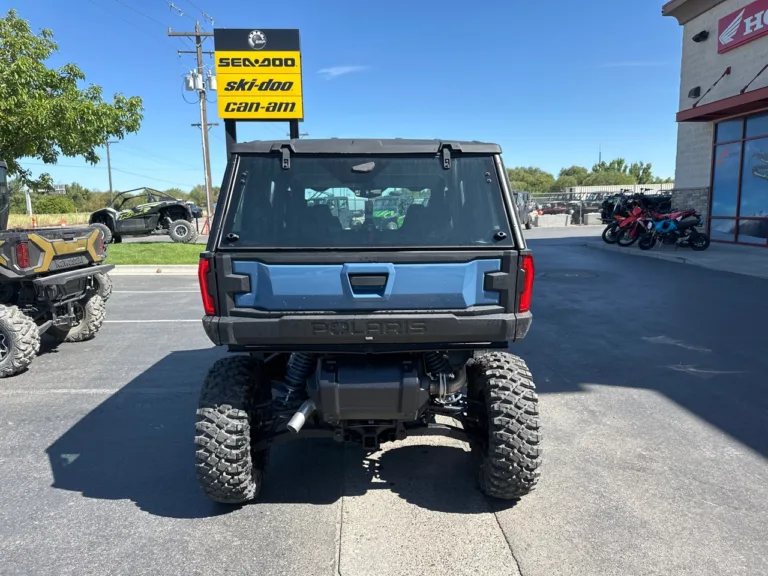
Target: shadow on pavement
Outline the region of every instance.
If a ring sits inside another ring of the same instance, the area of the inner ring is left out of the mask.
[[[526,339],[510,349],[527,360],[541,394],[584,392],[583,383],[646,389],[660,393],[764,456],[768,456],[768,388],[765,384],[768,365],[764,344],[768,327],[768,307],[764,306],[768,280],[652,259],[640,258],[585,248],[575,239],[530,240],[536,264],[536,276],[533,300],[534,321]]]
[[[194,475],[194,447],[193,443],[195,412],[200,383],[211,364],[222,355],[222,351],[214,348],[171,353],[111,396],[83,418],[48,448],[47,452],[54,478],[53,487],[82,493],[84,497],[110,500],[129,499],[143,510],[156,515],[183,518],[197,518],[217,515],[224,511],[206,499],[197,488]]]
[[[528,361],[541,394],[584,393],[584,383],[640,388],[659,392],[754,450],[768,456],[768,388],[765,384],[768,362],[764,347],[768,308],[763,305],[768,285],[764,280],[591,250],[559,239],[532,241],[537,268],[533,307],[535,317],[529,336],[511,349]],[[206,518],[233,510],[209,502],[198,489],[194,474],[193,437],[197,397],[204,374],[224,350],[210,348],[172,353],[127,384],[72,427],[47,449],[56,488],[79,492],[90,499],[128,499],[150,514],[179,518]],[[371,458],[355,447],[324,440],[304,440],[274,448],[260,503],[333,503],[341,497],[378,489],[392,490],[407,501],[425,508],[458,513],[486,512],[488,504],[475,490],[469,453],[455,447],[404,444]]]
[[[225,352],[214,348],[171,353],[104,401],[59,438],[46,450],[52,471],[54,488],[78,492],[87,498],[132,501],[143,511],[158,516],[178,518],[203,518],[229,513],[238,507],[221,506],[208,500],[198,488],[194,471],[194,424],[199,386],[208,368]],[[391,490],[407,501],[428,509],[458,513],[488,512],[487,505],[475,486],[469,453],[459,448],[430,445],[385,445],[388,450],[370,455],[355,445],[344,446],[332,440],[304,439],[272,448],[262,494],[254,505],[276,503],[333,504],[343,496],[363,495],[370,490]]]

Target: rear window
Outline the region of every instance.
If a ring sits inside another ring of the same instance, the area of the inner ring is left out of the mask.
[[[241,157],[228,210],[223,225],[222,244],[239,247],[332,249],[337,248],[434,247],[510,247],[512,241],[494,161],[491,156],[468,156],[454,157],[448,170],[443,169],[442,162],[437,156],[324,156],[292,155],[288,170],[282,170],[280,155],[245,155]]]

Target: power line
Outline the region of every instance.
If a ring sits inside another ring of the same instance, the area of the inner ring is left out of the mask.
[[[142,174],[127,171],[112,167],[112,170],[115,171],[147,179],[174,185],[179,186],[184,186],[192,188],[196,185],[184,184],[177,182],[170,181],[158,178],[149,177]]]
[[[192,170],[199,170],[199,168],[196,168],[190,164],[185,164],[172,159],[172,158],[144,150],[123,144],[120,148],[126,148],[129,150],[133,150],[135,155],[137,152],[144,153],[159,159],[163,160],[167,163],[173,164],[177,166],[183,166]]]
[[[203,18],[209,20],[212,26],[213,26],[214,22],[214,20],[212,16],[208,14],[196,5],[190,0],[185,0],[186,2],[196,9],[202,14]]]
[[[146,18],[155,22],[161,25],[165,28],[169,28],[168,25],[158,20],[153,17],[148,15],[141,11],[126,3],[121,0],[114,0],[124,6],[130,9]]]
[[[141,174],[123,170],[118,168],[112,167],[112,171],[119,172],[147,179],[174,185],[177,186],[183,186],[191,188],[197,185],[193,185],[170,181],[164,179],[152,177]],[[104,170],[106,166],[82,166],[63,164],[48,164],[41,162],[26,162],[23,164],[28,164],[46,166],[52,166],[66,168],[76,168],[80,169],[84,168],[99,169]]]
[[[113,16],[134,27],[138,30],[150,37],[156,40],[156,37],[145,30],[133,22],[124,18],[118,14],[108,9],[104,6],[94,1],[96,0],[87,0],[102,9]]]

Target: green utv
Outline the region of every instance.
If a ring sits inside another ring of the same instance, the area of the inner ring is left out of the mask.
[[[232,145],[210,238],[199,263],[199,280],[204,309],[203,327],[210,340],[234,353],[214,363],[203,383],[198,405],[195,442],[197,479],[204,493],[216,502],[240,504],[258,497],[271,447],[299,438],[320,437],[359,444],[368,452],[411,435],[440,434],[468,440],[478,486],[487,496],[513,500],[533,490],[540,475],[541,441],[538,396],[527,363],[508,351],[510,343],[524,339],[530,327],[534,261],[523,236],[516,205],[508,186],[499,145],[483,143],[424,140],[298,139],[286,141],[259,141]],[[363,225],[344,225],[327,204],[308,204],[315,191],[332,189],[363,200]],[[397,190],[420,190],[396,228],[377,226],[377,200]]]
[[[105,317],[105,303],[112,291],[112,282],[107,272],[115,266],[103,264],[106,255],[103,232],[96,228],[46,228],[27,230],[7,230],[10,205],[10,196],[7,184],[7,164],[0,160],[0,377],[8,377],[24,371],[38,354],[41,334],[46,333],[57,341],[78,342],[91,339],[100,329]]]

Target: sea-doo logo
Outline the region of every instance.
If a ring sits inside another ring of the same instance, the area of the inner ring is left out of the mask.
[[[296,58],[290,57],[271,57],[259,58],[237,57],[218,57],[218,67],[223,68],[244,68],[257,67],[264,68],[268,67],[273,68],[297,68]]]
[[[262,32],[258,30],[254,30],[250,32],[248,38],[248,42],[251,47],[256,50],[262,49],[266,46],[267,40],[266,35]]]
[[[312,336],[360,336],[369,337],[422,335],[427,333],[426,322],[420,321],[380,320],[382,321],[359,321],[347,322],[343,321],[311,322]]]
[[[266,92],[290,92],[294,85],[294,81],[278,81],[271,79],[260,81],[254,77],[253,79],[241,79],[238,81],[230,81],[225,84],[224,92],[249,92],[253,91]]]
[[[768,0],[756,0],[740,10],[735,11],[720,19],[718,23],[718,53],[726,52],[758,38],[768,33]]]

